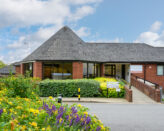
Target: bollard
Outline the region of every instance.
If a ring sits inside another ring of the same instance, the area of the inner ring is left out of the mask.
[[[78,99],[80,102],[80,88],[78,88]]]
[[[62,104],[62,95],[60,93],[58,96],[58,103]]]

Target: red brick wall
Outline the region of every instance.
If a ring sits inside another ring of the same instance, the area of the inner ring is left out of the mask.
[[[83,63],[81,62],[73,62],[72,65],[72,78],[75,79],[82,79],[83,77]]]
[[[23,62],[20,66],[20,74],[24,75],[24,65]]]
[[[157,64],[146,64],[146,80],[150,81],[154,83],[156,83],[163,87],[164,90],[164,76],[157,76]],[[131,73],[133,74],[140,77],[144,78],[144,64],[139,64],[142,65],[143,65],[143,72],[141,73]]]
[[[125,89],[125,99],[129,102],[133,102],[132,90],[130,89],[126,86],[124,87]]]
[[[37,77],[41,79],[42,79],[42,62],[34,62],[33,65],[33,77]]]
[[[21,74],[21,67],[19,66],[15,66],[15,69],[16,73],[15,71],[16,75]]]
[[[100,75],[102,78],[103,76],[104,78],[105,70],[104,64],[101,64],[100,67]]]
[[[142,82],[138,80],[133,76],[131,78],[131,85],[135,87],[142,92],[154,100],[158,102],[160,102],[160,90],[159,89],[155,89],[155,88],[146,84],[145,84]]]

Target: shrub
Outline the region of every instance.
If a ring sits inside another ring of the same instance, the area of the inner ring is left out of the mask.
[[[1,84],[2,83],[4,87],[2,88],[6,88],[8,89],[6,93],[7,96],[10,97],[14,97],[18,96],[24,98],[35,98],[35,95],[39,93],[39,89],[38,84],[39,79],[33,78],[26,78],[22,76],[15,77],[13,76],[8,76],[10,77],[2,78],[0,80]]]
[[[49,98],[50,99],[45,99],[43,103],[40,99],[19,98],[21,97],[12,98],[4,97],[4,95],[7,89],[4,89],[0,91],[0,128],[1,130],[22,131],[64,131],[62,130],[69,131],[75,131],[79,130],[84,131],[82,130],[90,131],[88,130],[97,131],[109,131],[109,128],[104,126],[102,122],[95,116],[88,114],[88,109],[80,105],[75,104],[71,106],[59,104]]]
[[[74,97],[78,96],[78,88],[80,88],[80,95],[83,97],[90,97],[99,96],[100,94],[98,90],[100,85],[98,84],[100,83],[94,80],[81,79],[77,80],[45,80],[39,83],[40,91],[40,96],[44,97],[51,96],[57,96],[58,93],[62,94],[62,96],[67,97]]]
[[[99,78],[95,78],[94,80],[98,81],[100,84],[100,91],[102,96],[107,97],[107,82],[119,82],[119,84],[120,92],[117,92],[115,88],[108,88],[108,97],[114,97],[115,98],[120,97],[120,98],[124,97],[125,91],[124,86],[125,86],[124,82],[120,80],[118,81],[114,78],[105,78],[101,77]]]

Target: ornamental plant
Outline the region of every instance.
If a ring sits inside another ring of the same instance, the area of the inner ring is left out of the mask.
[[[109,131],[109,128],[104,126],[102,122],[95,116],[88,114],[88,109],[79,104],[80,105],[74,104],[70,106],[66,104],[61,105],[55,101],[53,101],[53,97],[48,97],[50,98],[42,100],[36,95],[35,94],[35,99],[29,98],[23,98],[19,96],[21,95],[16,95],[13,97],[8,97],[7,93],[10,88],[9,87],[5,87],[5,83],[1,83],[0,86],[0,129],[5,131],[64,131]]]
[[[39,89],[38,82],[41,81],[37,78],[35,78],[25,77],[20,75],[20,76],[17,77],[13,76],[5,77],[0,79],[0,83],[2,84],[1,87],[2,87],[2,85],[6,88],[7,88],[7,91],[5,95],[7,95],[9,97],[14,97],[18,96],[24,98],[35,98],[36,94],[39,94]]]
[[[93,79],[97,81],[100,83],[100,90],[98,91],[100,91],[102,96],[107,97],[107,82],[119,82],[119,84],[120,92],[117,92],[115,88],[108,88],[108,97],[112,97],[116,98],[120,97],[120,98],[124,97],[125,91],[124,85],[125,87],[125,85],[123,81],[119,80],[119,81],[114,78],[109,78],[100,77]]]

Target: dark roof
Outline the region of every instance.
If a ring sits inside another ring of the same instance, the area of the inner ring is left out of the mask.
[[[10,66],[6,66],[2,68],[0,68],[0,74],[10,74],[10,72],[14,74],[15,74],[15,66],[9,65]]]
[[[21,62],[20,60],[19,62],[15,62],[10,65],[16,66],[20,66]]]
[[[69,60],[76,61],[76,60],[80,61],[111,62],[164,62],[164,48],[153,47],[149,45],[142,43],[89,43],[85,42],[78,37],[69,27],[65,26],[45,42],[38,48],[32,53],[24,59],[23,58],[23,62],[42,60]]]

